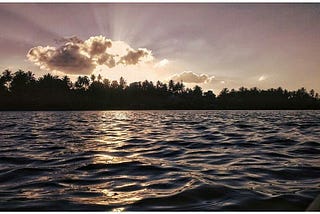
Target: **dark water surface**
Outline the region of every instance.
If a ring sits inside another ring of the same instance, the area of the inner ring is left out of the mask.
[[[320,111],[110,111],[74,112],[0,112],[0,210],[105,210],[109,211],[152,210],[304,210],[320,192]]]

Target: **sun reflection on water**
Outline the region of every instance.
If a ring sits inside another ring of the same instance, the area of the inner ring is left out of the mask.
[[[122,212],[126,209],[123,207],[118,207],[120,208],[116,208],[112,209],[112,212]]]
[[[148,179],[144,176],[127,176],[124,168],[120,175],[112,175],[112,165],[123,164],[136,161],[137,162],[141,161],[143,158],[136,153],[134,148],[124,150],[122,147],[132,136],[132,131],[128,131],[127,127],[128,125],[128,118],[133,118],[134,116],[132,112],[113,111],[115,112],[101,112],[100,118],[103,122],[98,124],[96,131],[102,134],[96,135],[100,137],[91,140],[91,144],[95,144],[94,147],[97,154],[92,155],[92,164],[95,165],[103,164],[106,168],[101,170],[106,173],[110,182],[95,184],[88,186],[89,192],[97,193],[97,197],[80,197],[76,199],[79,202],[98,205],[104,205],[117,206],[111,210],[117,212],[125,211],[124,205],[131,204],[144,198],[147,188],[140,185],[137,181]],[[129,189],[135,186],[134,190]],[[123,155],[119,155],[120,152]],[[101,179],[105,179],[102,176]]]
[[[237,127],[243,122],[238,113],[230,112],[221,116],[221,112],[166,112],[134,111],[128,112],[110,111],[108,112],[67,112],[32,114],[23,113],[16,119],[10,119],[16,126],[2,129],[2,135],[8,135],[8,142],[2,145],[2,192],[0,196],[9,200],[1,200],[4,209],[24,208],[28,209],[41,204],[40,209],[54,209],[101,210],[118,212],[132,210],[146,209],[150,210],[170,206],[176,210],[190,208],[201,208],[206,204],[211,208],[222,202],[222,210],[229,203],[241,206],[258,202],[264,207],[274,203],[274,198],[278,198],[286,204],[296,204],[298,200],[307,200],[309,197],[299,197],[309,191],[316,191],[318,186],[318,166],[317,149],[319,136],[315,134],[318,129],[318,121],[313,114],[308,119],[302,112],[299,127],[296,131],[300,135],[292,135],[292,140],[288,135],[292,130],[282,116],[269,113],[259,120],[265,126],[261,127],[256,121],[256,112],[247,121],[252,130]],[[284,196],[299,196],[298,198],[284,200]],[[239,197],[239,191],[244,192],[244,197]],[[273,122],[268,121],[270,117],[275,117]],[[8,118],[3,116],[4,121]],[[269,133],[266,129],[273,131]]]

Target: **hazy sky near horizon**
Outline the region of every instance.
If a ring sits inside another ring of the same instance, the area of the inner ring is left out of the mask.
[[[205,89],[213,89],[216,94],[223,88],[239,88],[240,86],[266,88],[281,86],[290,90],[305,87],[309,90],[313,88],[320,93],[320,4],[248,4],[204,3],[200,4],[192,3],[149,4],[145,3],[61,4],[47,3],[9,4],[1,3],[0,8],[0,70],[8,68],[14,70],[19,68],[33,71],[38,76],[49,72],[60,75],[99,74],[110,79],[118,79],[121,75],[129,82],[148,79],[165,81],[169,79],[182,80],[189,86],[198,84]],[[100,45],[99,53],[93,51],[94,44]],[[76,37],[80,42],[63,38]],[[69,61],[65,61],[65,56],[69,57]]]

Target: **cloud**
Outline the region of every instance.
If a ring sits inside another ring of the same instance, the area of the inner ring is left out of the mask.
[[[199,75],[190,71],[185,71],[185,72],[178,74],[173,75],[171,78],[172,80],[177,81],[183,81],[185,83],[207,83],[211,81],[211,80],[215,78],[214,76],[209,77],[208,75],[204,74]]]
[[[68,74],[80,74],[87,75],[91,74],[98,65],[105,65],[111,69],[119,64],[130,65],[134,65],[152,60],[153,58],[151,51],[143,48],[136,50],[132,49],[129,45],[122,41],[113,41],[102,36],[94,36],[84,41],[75,36],[56,40],[56,42],[64,43],[58,47],[46,46],[47,47],[39,46],[30,49],[27,55],[28,60],[29,60],[37,65],[42,69],[61,72]]]
[[[103,54],[106,52],[107,48],[111,48],[112,44],[112,41],[109,39],[104,38],[106,37],[100,36],[96,36],[94,37],[90,37],[88,40],[84,41],[84,47],[85,51],[89,53],[91,55],[89,56],[94,56],[98,55]]]
[[[58,39],[53,40],[58,44],[59,43],[64,43],[68,42],[79,43],[83,43],[83,40],[82,40],[76,36],[71,36],[73,37],[69,37]]]
[[[267,77],[263,75],[259,77],[258,81],[264,81],[266,78]]]
[[[28,52],[27,56],[29,60],[33,62],[37,65],[42,69],[53,71],[59,71],[70,74],[87,74],[91,72],[96,66],[93,60],[87,56],[81,53],[81,50],[79,46],[72,43],[68,43],[58,48],[50,47],[49,46],[45,47],[40,46],[33,48]]]
[[[166,66],[169,62],[169,60],[168,59],[164,59],[160,61],[154,65],[155,68],[162,67]]]
[[[107,54],[108,53],[105,53],[101,54],[97,60],[97,63],[100,65],[106,65],[110,68],[115,67],[116,65],[115,59],[114,59],[113,55]]]
[[[146,57],[152,54],[151,53],[149,50],[141,48],[140,47],[137,51],[133,50],[129,50],[127,54],[121,57],[118,63],[121,63],[127,65],[133,65],[138,64],[141,59],[142,58]],[[144,59],[147,61],[148,61],[148,59]]]

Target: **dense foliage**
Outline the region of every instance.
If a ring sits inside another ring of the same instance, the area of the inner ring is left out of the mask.
[[[158,81],[154,84],[152,81],[134,82],[128,85],[124,79],[110,81],[101,77],[92,75],[90,78],[86,76],[79,76],[76,82],[73,84],[67,76],[62,78],[48,74],[36,79],[33,73],[20,70],[14,73],[7,70],[0,75],[0,110],[91,110],[124,109],[320,109],[320,104],[319,95],[312,90],[308,93],[304,87],[296,91],[288,91],[281,88],[264,90],[256,88],[247,89],[243,87],[238,90],[233,90],[223,89],[217,97],[212,91],[203,92],[200,86],[196,86],[192,89],[186,88],[182,82],[175,82],[171,80],[168,84]]]

